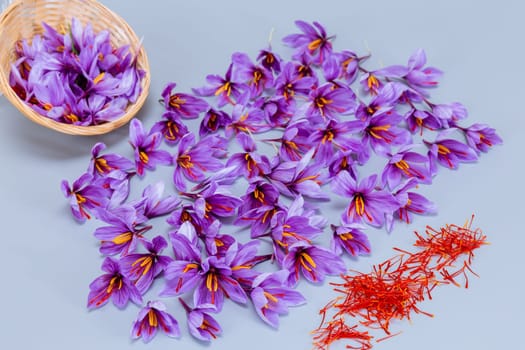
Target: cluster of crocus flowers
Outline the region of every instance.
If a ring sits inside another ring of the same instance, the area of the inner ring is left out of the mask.
[[[400,333],[392,333],[390,325],[392,320],[410,320],[411,316],[418,313],[432,317],[433,315],[421,310],[418,305],[425,300],[431,299],[431,292],[435,287],[450,284],[460,287],[459,278],[464,279],[464,287],[468,289],[468,274],[478,275],[471,268],[474,251],[487,244],[486,237],[479,229],[471,229],[471,221],[462,226],[447,225],[439,230],[427,227],[425,234],[416,233],[417,238],[414,246],[420,250],[412,253],[398,248],[394,248],[399,254],[373,267],[370,273],[356,272],[343,276],[343,283],[333,283],[335,289],[340,295],[330,302],[320,312],[323,317],[320,327],[314,331],[314,345],[316,349],[327,349],[334,341],[343,340],[350,342],[346,348],[365,350],[372,348],[372,336],[368,331],[381,329],[387,336],[376,340],[377,343]],[[350,317],[357,319],[356,325],[350,326],[346,320]],[[333,311],[332,319],[327,320],[327,314]]]
[[[144,72],[137,67],[135,54],[129,46],[115,47],[111,44],[109,30],[95,33],[90,23],[84,25],[74,17],[68,27],[57,30],[42,22],[43,34],[34,36],[31,40],[22,39],[18,41],[15,48],[16,59],[11,68],[10,77],[10,85],[20,98],[40,114],[58,122],[82,126],[103,124],[117,119],[124,114],[128,106],[136,101],[141,92],[141,82]]]
[[[320,24],[297,21],[301,32],[286,37],[283,41],[294,49],[292,59],[287,61],[268,47],[260,51],[255,60],[243,53],[234,53],[224,76],[209,75],[205,86],[188,93],[178,92],[175,83],[168,84],[162,93],[163,115],[149,129],[136,119],[130,125],[130,156],[106,152],[103,144],[94,145],[88,171],[71,185],[65,180],[62,184],[64,194],[70,199],[72,213],[80,222],[93,217],[105,223],[93,233],[100,242],[100,251],[114,267],[93,285],[89,306],[95,308],[117,295],[119,308],[131,302],[144,307],[133,328],[133,336],[149,340],[155,327],[172,336],[178,334],[176,323],[167,316],[172,304],[161,306],[156,298],[177,298],[187,312],[189,333],[201,340],[212,340],[222,332],[217,316],[227,302],[252,305],[255,314],[272,327],[278,327],[280,317],[306,301],[296,288],[303,280],[321,285],[327,275],[338,275],[346,272],[347,257],[371,254],[371,247],[365,231],[368,226],[392,230],[395,222],[411,222],[413,215],[426,215],[436,212],[435,205],[418,192],[418,185],[430,184],[441,167],[456,169],[461,162],[476,160],[479,153],[501,142],[492,128],[478,124],[464,128],[458,124],[467,114],[460,104],[436,104],[430,101],[429,89],[436,87],[440,71],[427,66],[424,51],[413,53],[406,66],[393,66],[373,71],[364,67],[369,55],[360,56],[348,50],[334,51],[331,37]],[[329,223],[318,204],[332,199],[334,194],[346,199],[348,204],[337,221]],[[139,196],[130,199],[131,187],[145,182],[148,174],[161,166],[170,168],[172,176],[164,182],[148,184]],[[374,155],[384,166],[371,174],[362,170]],[[150,295],[154,280],[161,284],[160,295]],[[330,246],[322,245],[322,235],[329,235]],[[158,218],[164,218],[165,228],[160,227]]]

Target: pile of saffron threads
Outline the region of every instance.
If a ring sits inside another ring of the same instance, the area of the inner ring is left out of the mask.
[[[460,287],[459,278],[463,275],[464,287],[468,289],[468,273],[478,276],[471,268],[474,251],[483,245],[488,244],[480,229],[471,229],[472,219],[463,226],[447,225],[439,230],[427,226],[424,236],[416,232],[417,239],[414,246],[423,250],[413,253],[398,248],[394,248],[399,254],[373,267],[372,271],[367,274],[355,271],[350,275],[344,275],[342,283],[333,283],[335,291],[341,294],[319,311],[322,316],[321,326],[314,331],[314,345],[316,349],[327,349],[333,342],[344,339],[351,342],[346,348],[364,350],[371,349],[373,336],[367,330],[381,329],[386,336],[375,341],[379,342],[399,334],[390,332],[390,321],[395,320],[410,320],[412,314],[423,314],[433,318],[433,315],[419,309],[418,304],[426,299],[432,299],[431,292],[436,286],[450,284]],[[351,326],[344,321],[349,317],[357,318],[358,323]],[[332,319],[326,322],[327,312],[334,311]],[[359,329],[365,326],[366,330]]]

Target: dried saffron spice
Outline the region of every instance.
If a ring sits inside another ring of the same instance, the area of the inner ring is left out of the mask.
[[[380,342],[398,334],[392,334],[390,330],[390,321],[395,320],[411,319],[411,315],[419,313],[432,317],[433,315],[420,309],[417,305],[427,298],[431,299],[431,291],[438,285],[451,284],[461,287],[457,280],[462,275],[465,281],[464,287],[468,289],[468,273],[478,276],[471,268],[474,251],[487,243],[480,229],[471,229],[473,218],[463,226],[447,225],[439,230],[427,226],[424,236],[415,232],[417,239],[413,246],[423,250],[413,253],[398,248],[394,248],[399,254],[373,267],[372,271],[368,273],[353,271],[351,275],[344,275],[342,283],[332,283],[336,292],[341,294],[319,311],[322,317],[321,325],[314,332],[314,348],[319,349],[326,349],[336,340],[344,339],[357,343],[360,347],[348,345],[347,348],[366,350],[371,348],[372,335],[365,331],[357,331],[357,326],[348,326],[345,322],[345,317],[353,317],[358,319],[358,324],[370,329],[380,329],[387,335],[375,341]],[[328,311],[333,311],[332,320],[325,321]]]

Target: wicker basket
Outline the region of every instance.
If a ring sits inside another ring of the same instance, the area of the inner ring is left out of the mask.
[[[150,78],[149,64],[144,48],[140,47],[140,42],[130,26],[119,16],[101,4],[93,0],[14,0],[0,16],[0,92],[3,92],[7,99],[29,119],[48,128],[64,133],[76,135],[94,135],[107,133],[127,123],[137,113],[144,103],[149,92]],[[105,29],[111,33],[111,43],[115,47],[129,44],[132,49],[139,49],[138,60],[138,67],[147,72],[142,80],[142,91],[137,101],[128,107],[125,114],[118,119],[107,123],[91,126],[78,126],[57,122],[39,114],[17,96],[9,84],[10,65],[16,58],[14,48],[18,39],[31,39],[34,35],[43,33],[41,23],[45,22],[55,28],[71,23],[73,16],[84,24],[90,22],[96,32]]]

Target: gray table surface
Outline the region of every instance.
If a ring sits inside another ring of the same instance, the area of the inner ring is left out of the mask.
[[[148,127],[161,115],[162,107],[156,102],[167,81],[177,81],[182,92],[203,84],[206,74],[223,72],[233,51],[243,51],[252,55],[265,46],[272,27],[275,41],[295,30],[294,19],[318,20],[337,36],[336,47],[372,52],[371,65],[402,64],[415,49],[424,48],[431,64],[445,71],[441,86],[434,96],[442,102],[461,101],[469,108],[471,122],[490,123],[504,139],[504,145],[481,157],[478,163],[460,166],[459,171],[442,171],[431,186],[422,191],[438,205],[439,214],[432,217],[420,217],[409,227],[400,225],[390,234],[371,231],[373,255],[358,260],[353,267],[366,272],[373,264],[393,255],[392,246],[409,247],[413,240],[412,231],[423,229],[426,224],[439,226],[447,222],[461,223],[474,212],[475,224],[483,229],[492,244],[479,250],[473,265],[481,277],[471,279],[469,290],[447,287],[436,290],[433,301],[423,303],[423,309],[437,315],[433,318],[417,316],[396,326],[403,334],[376,345],[376,349],[521,349],[525,303],[523,296],[523,251],[525,247],[523,189],[523,113],[525,45],[524,4],[517,0],[419,1],[415,0],[341,1],[136,1],[104,0],[105,4],[125,18],[143,40],[151,65],[152,81],[151,94],[139,116]],[[333,295],[329,285],[318,287],[303,282],[299,288],[310,302],[282,318],[280,331],[272,330],[260,321],[252,310],[228,303],[219,317],[224,334],[210,346],[199,344],[188,335],[182,310],[176,312],[184,336],[177,341],[160,335],[147,345],[129,340],[130,327],[137,310],[134,306],[121,311],[111,307],[89,312],[85,307],[90,282],[98,275],[101,261],[96,241],[91,234],[97,223],[76,224],[70,215],[59,186],[62,179],[74,180],[86,167],[92,145],[101,140],[114,152],[128,153],[127,126],[106,136],[84,138],[65,135],[46,129],[27,120],[4,98],[0,98],[0,210],[1,224],[0,347],[4,349],[202,349],[311,349],[310,330],[318,324],[318,310]],[[289,52],[276,45],[287,58]],[[344,349],[341,343],[332,349]]]

